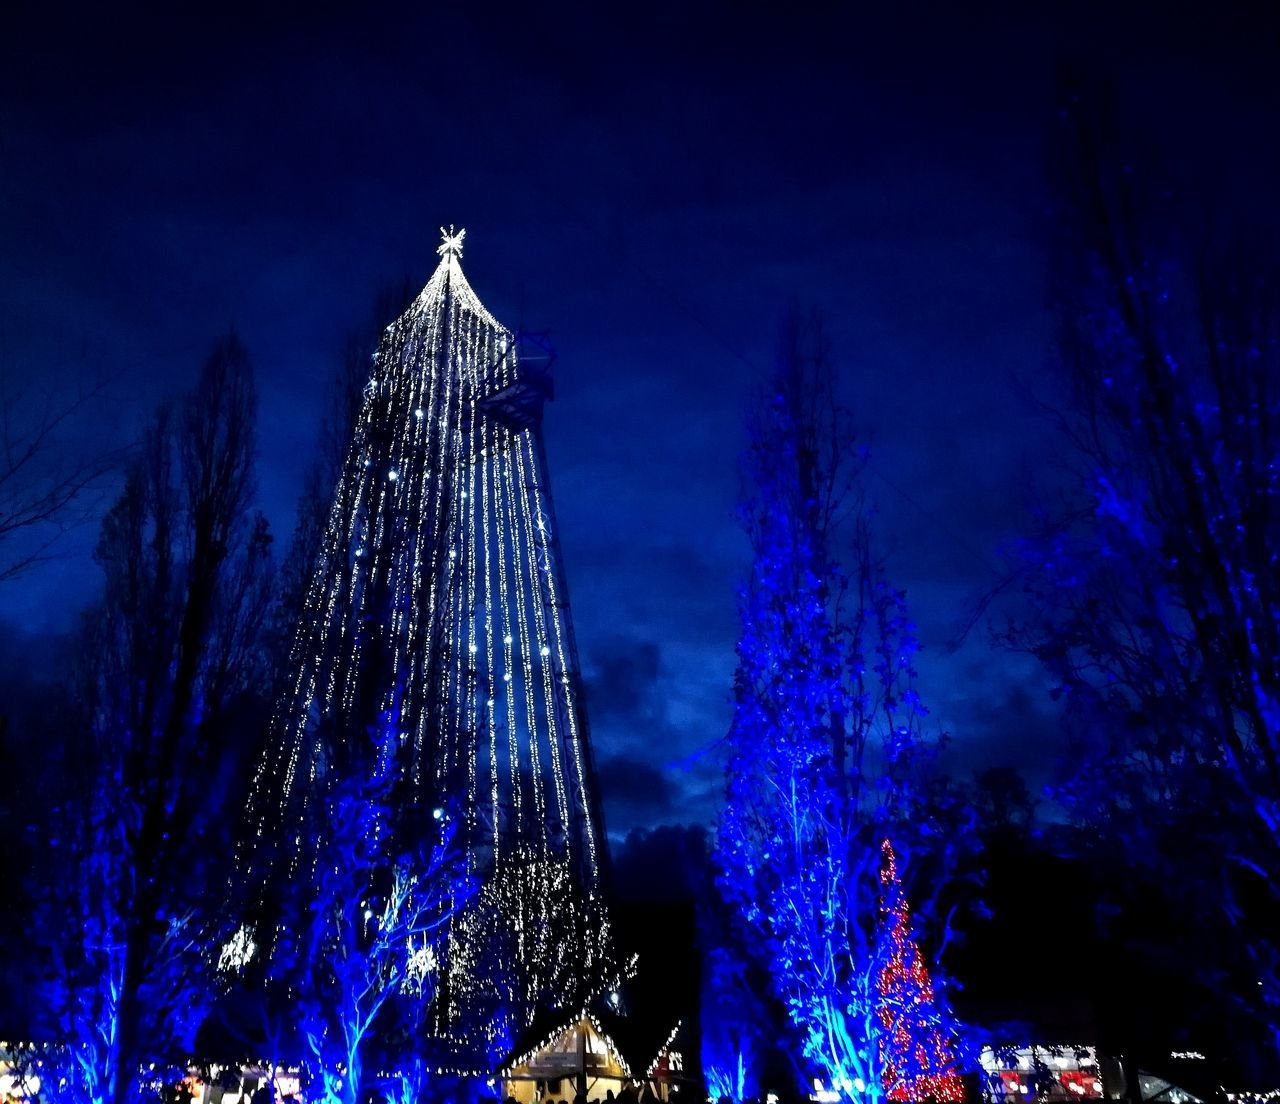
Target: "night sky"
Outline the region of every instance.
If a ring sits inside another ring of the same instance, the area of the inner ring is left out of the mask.
[[[716,746],[729,723],[737,586],[748,552],[732,518],[743,412],[789,310],[816,307],[826,315],[849,403],[874,450],[869,479],[894,580],[906,587],[924,645],[920,688],[960,775],[993,763],[1017,765],[1041,782],[1056,748],[1056,719],[1042,678],[1031,661],[991,649],[983,626],[952,647],[969,605],[996,578],[1000,550],[1024,520],[1029,495],[1058,479],[1053,442],[1020,390],[1044,391],[1054,332],[1047,293],[1052,202],[1045,151],[1055,118],[1055,69],[1066,58],[1110,74],[1143,138],[1164,151],[1176,179],[1221,196],[1274,187],[1277,33],[1250,9],[1069,5],[759,5],[662,3],[432,10],[433,5],[300,8],[159,16],[63,6],[21,9],[0,26],[0,367],[56,388],[89,376],[112,381],[78,438],[124,442],[137,432],[158,398],[188,386],[213,339],[233,325],[251,351],[261,390],[259,496],[283,547],[345,334],[363,325],[380,287],[430,276],[442,222],[468,228],[463,266],[480,297],[506,325],[550,330],[560,358],[545,433],[610,829],[711,818],[719,782]],[[6,664],[68,627],[99,585],[90,523],[62,543],[60,560],[0,589]]]

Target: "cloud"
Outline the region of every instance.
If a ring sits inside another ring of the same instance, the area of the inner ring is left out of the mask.
[[[616,638],[597,650],[592,668],[586,678],[587,698],[593,720],[600,726],[614,720],[633,721],[651,718],[655,709],[654,694],[660,667],[660,649],[655,641]]]
[[[633,824],[655,822],[674,810],[676,804],[674,787],[666,772],[648,759],[622,754],[606,758],[597,765],[597,779],[603,799],[612,813],[620,814],[609,818],[611,824],[616,820]],[[620,822],[615,830],[622,830]]]
[[[641,901],[690,899],[705,890],[708,873],[708,831],[700,825],[661,824],[649,829],[638,828],[629,833],[624,840],[615,840],[612,850],[615,891],[624,898]]]
[[[954,739],[950,757],[959,774],[992,766],[1012,766],[1022,773],[1034,791],[1047,782],[1054,772],[1060,744],[1060,711],[1049,696],[1045,675],[1031,657],[1001,656],[998,667],[990,654],[976,656],[964,665],[960,678],[948,687],[952,694],[940,696],[937,714],[945,719],[945,726]]]
[[[635,827],[647,827],[665,820],[706,823],[714,818],[720,791],[720,763],[714,752],[725,725],[719,672],[704,671],[696,656],[681,656],[675,664],[669,658],[671,650],[641,636],[616,635],[599,642],[584,659],[587,700],[600,785],[610,835],[619,840]],[[709,680],[715,692],[704,693]]]

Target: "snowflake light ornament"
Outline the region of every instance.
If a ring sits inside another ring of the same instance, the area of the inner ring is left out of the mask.
[[[219,973],[239,972],[251,961],[256,950],[256,944],[252,938],[249,927],[243,924],[221,949],[218,964]]]
[[[406,988],[420,993],[429,975],[435,971],[438,964],[434,948],[425,942],[416,948],[410,938],[405,978]]]
[[[456,230],[451,223],[448,230],[441,226],[442,243],[437,249],[437,253],[443,257],[452,256],[461,258],[463,245],[466,232],[465,228]]]

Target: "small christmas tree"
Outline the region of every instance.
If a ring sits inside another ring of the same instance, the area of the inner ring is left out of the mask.
[[[964,1098],[963,1084],[957,1073],[956,1032],[950,1013],[934,989],[922,951],[911,933],[909,909],[898,873],[895,851],[888,838],[881,843],[882,937],[886,942],[885,959],[876,982],[880,1000],[879,1016],[883,1029],[880,1041],[884,1088],[890,1101],[923,1101],[958,1102]]]

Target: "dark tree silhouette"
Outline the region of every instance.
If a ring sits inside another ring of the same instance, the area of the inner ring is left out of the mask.
[[[1198,914],[1222,905],[1252,958],[1255,980],[1240,994],[1280,1034],[1280,947],[1275,939],[1280,869],[1280,519],[1277,443],[1280,439],[1280,274],[1263,243],[1229,235],[1190,237],[1184,227],[1202,224],[1139,167],[1129,142],[1119,140],[1098,122],[1112,114],[1075,92],[1061,120],[1062,234],[1057,287],[1062,329],[1058,364],[1065,400],[1049,412],[1068,445],[1076,479],[1065,508],[1042,509],[1017,563],[1031,613],[1008,628],[1007,640],[1038,655],[1066,700],[1071,740],[1063,798],[1078,819],[1123,842],[1128,859]],[[1171,879],[1167,857],[1176,852],[1179,874]]]
[[[1025,833],[1030,829],[1037,803],[1032,796],[1022,775],[1014,768],[1006,766],[993,766],[983,770],[974,777],[973,802],[978,821],[985,833],[996,831]]]

